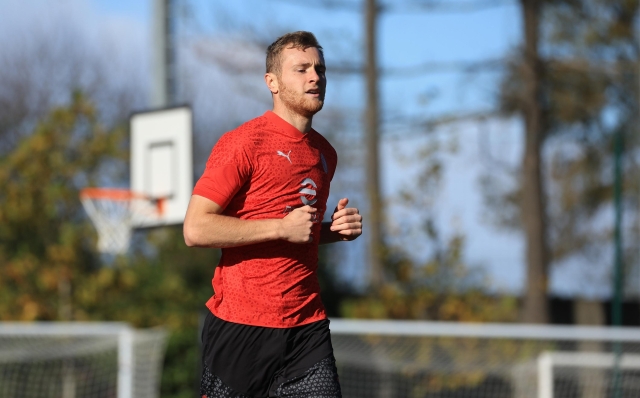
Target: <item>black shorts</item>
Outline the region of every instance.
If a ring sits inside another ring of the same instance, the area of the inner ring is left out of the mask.
[[[329,320],[324,320],[292,328],[270,328],[245,325],[228,322],[218,318],[209,312],[205,321],[202,334],[203,354],[203,371],[200,395],[208,398],[247,397],[257,398],[278,397],[336,398],[341,396],[330,337]]]

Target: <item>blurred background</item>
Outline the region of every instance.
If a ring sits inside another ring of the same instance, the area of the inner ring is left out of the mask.
[[[212,147],[224,133],[271,108],[271,97],[263,82],[266,47],[284,32],[312,30],[325,50],[328,84],[325,107],[314,119],[314,128],[327,137],[338,151],[339,161],[328,208],[344,196],[365,215],[365,234],[356,241],[322,247],[319,272],[325,304],[332,318],[414,319],[435,321],[558,324],[640,325],[640,194],[638,130],[640,74],[638,0],[234,0],[0,0],[0,319],[4,321],[123,321],[140,328],[163,326],[170,332],[160,388],[162,397],[192,397],[198,381],[198,323],[211,290],[210,281],[220,252],[185,247],[180,225],[136,231],[127,255],[106,256],[96,252],[96,233],[77,195],[86,186],[129,187],[129,118],[132,113],[187,103],[193,110],[194,182],[201,174]]]

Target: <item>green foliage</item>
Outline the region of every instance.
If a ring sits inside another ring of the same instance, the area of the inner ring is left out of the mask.
[[[79,186],[96,181],[101,161],[106,158],[117,160],[122,157],[120,143],[124,133],[120,128],[108,132],[98,123],[95,110],[85,98],[77,94],[69,108],[54,110],[48,118],[37,126],[33,134],[22,141],[16,149],[0,160],[0,184],[4,187],[0,194],[0,258],[1,264],[0,289],[3,300],[0,301],[0,317],[4,320],[50,320],[71,318],[68,286],[80,284],[85,274],[97,269],[99,263],[88,239],[91,227],[84,221],[78,197]]]
[[[137,249],[129,256],[119,256],[107,266],[95,250],[96,232],[84,213],[78,195],[81,187],[122,180],[123,160],[127,158],[124,128],[108,129],[100,123],[95,109],[83,95],[76,94],[68,107],[56,109],[19,143],[15,150],[0,159],[0,240],[0,319],[7,321],[64,320],[103,321],[125,321],[136,327],[165,327],[170,333],[162,380],[162,397],[194,397],[198,376],[199,353],[197,332],[200,316],[211,293],[211,286],[207,281],[211,279],[219,254],[218,250],[190,249],[184,243],[181,228],[164,228],[144,233]]]
[[[395,253],[388,255],[387,266],[388,272],[387,283],[379,290],[364,297],[345,300],[342,306],[342,315],[346,317],[384,319],[419,319],[466,322],[511,322],[516,320],[517,303],[514,298],[502,295],[496,296],[489,294],[490,284],[481,269],[473,269],[465,265],[462,260],[463,238],[455,235],[443,250],[435,252],[433,256],[424,263],[417,263],[396,249]]]

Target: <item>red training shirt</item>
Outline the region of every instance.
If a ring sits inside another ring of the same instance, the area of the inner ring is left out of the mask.
[[[304,134],[269,110],[264,114],[223,135],[214,147],[203,174],[192,193],[207,198],[224,208],[224,215],[250,220],[284,218],[291,210],[308,204],[317,209],[317,222],[313,228],[313,242],[306,244],[296,244],[281,240],[224,249],[213,278],[214,294],[206,305],[217,317],[230,322],[264,327],[287,328],[315,322],[326,318],[316,273],[321,224],[325,211],[330,185],[337,163],[336,151],[326,139],[314,130]]]

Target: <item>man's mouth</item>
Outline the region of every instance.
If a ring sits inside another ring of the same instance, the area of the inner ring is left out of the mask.
[[[310,89],[312,90],[307,90],[306,92],[307,94],[311,94],[315,96],[319,96],[320,94],[320,90],[318,89]]]

